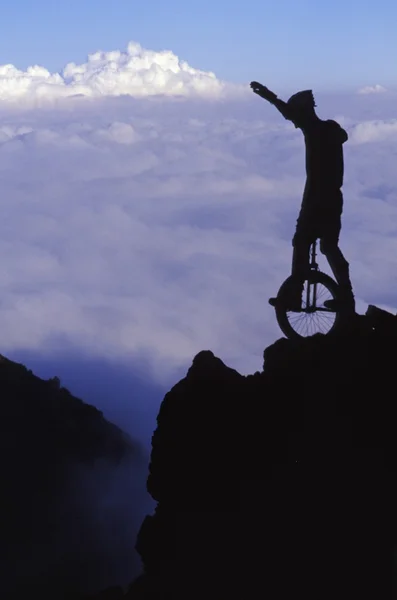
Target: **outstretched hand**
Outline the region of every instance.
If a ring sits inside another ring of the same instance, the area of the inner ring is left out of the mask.
[[[255,93],[260,94],[262,90],[263,91],[266,91],[267,89],[266,87],[259,83],[255,81],[250,82],[250,86]]]
[[[250,83],[250,85],[251,89],[258,95],[265,99],[270,100],[274,100],[277,96],[272,92],[265,86],[255,81],[254,81]]]

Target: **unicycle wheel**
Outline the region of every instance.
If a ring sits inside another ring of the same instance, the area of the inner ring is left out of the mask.
[[[308,337],[319,333],[326,335],[335,332],[341,321],[341,314],[324,306],[324,302],[332,299],[337,300],[339,287],[336,282],[326,274],[319,271],[312,271],[304,283],[302,298],[302,310],[298,312],[287,311],[281,304],[277,304],[275,308],[277,320],[280,328],[286,337],[291,338],[297,338]],[[280,287],[277,297],[281,298],[288,293],[288,288],[294,282],[290,276]]]

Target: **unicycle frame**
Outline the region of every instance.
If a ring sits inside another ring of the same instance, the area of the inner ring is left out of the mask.
[[[306,307],[308,307],[305,312],[315,312],[317,308],[316,306],[317,294],[317,281],[315,277],[312,284],[308,281],[306,292]],[[310,253],[309,272],[316,272],[319,270],[319,266],[316,260],[317,250],[317,239],[310,245]],[[313,303],[310,302],[310,296],[311,288],[313,288]]]

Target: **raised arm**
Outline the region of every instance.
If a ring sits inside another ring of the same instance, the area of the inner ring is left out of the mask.
[[[268,89],[268,88],[257,82],[251,82],[250,86],[254,92],[261,97],[265,99],[276,107],[283,116],[284,118],[293,122],[296,124],[299,117],[293,109],[287,103],[282,100],[278,98],[276,94]]]

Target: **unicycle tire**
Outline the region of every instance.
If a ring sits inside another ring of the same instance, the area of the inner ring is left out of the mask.
[[[292,339],[308,337],[317,333],[328,335],[338,330],[341,324],[342,317],[340,313],[324,308],[320,308],[309,313],[304,305],[302,312],[299,313],[286,310],[281,303],[275,306],[276,316],[279,327],[286,337]],[[316,283],[326,289],[329,295],[324,299],[327,300],[331,299],[338,300],[339,290],[337,283],[328,275],[320,271],[312,271],[304,283],[303,299],[305,297],[308,283],[312,284]],[[288,293],[288,288],[293,282],[292,277],[288,277],[281,286],[278,293],[277,298],[281,298]],[[315,313],[322,311],[317,324],[314,317]],[[304,328],[306,319],[308,327]],[[321,324],[325,330],[321,330]]]

